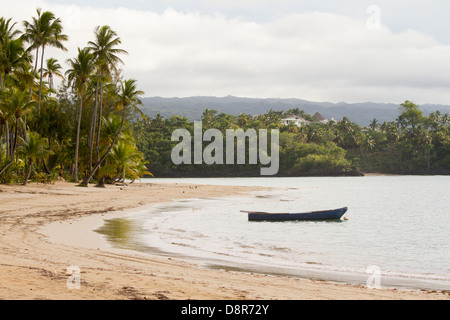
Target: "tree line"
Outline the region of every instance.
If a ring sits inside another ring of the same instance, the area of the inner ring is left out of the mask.
[[[346,117],[337,121],[315,122],[313,117],[299,108],[282,111],[271,110],[264,114],[254,116],[249,114],[242,113],[238,116],[220,113],[212,109],[206,109],[201,118],[204,131],[213,128],[221,130],[225,137],[226,129],[280,129],[280,168],[277,176],[327,176],[360,175],[371,172],[397,174],[450,174],[450,116],[436,111],[425,117],[419,106],[407,100],[399,106],[398,118],[394,121],[380,123],[377,119],[373,119],[365,128],[351,121]],[[138,147],[144,154],[146,160],[150,161],[149,169],[160,177],[258,176],[260,165],[208,165],[204,164],[200,165],[174,165],[171,160],[171,150],[178,142],[171,141],[171,133],[178,128],[187,128],[193,136],[193,123],[185,117],[175,116],[165,119],[159,113],[151,120],[134,122],[134,131]],[[292,123],[287,125],[281,120],[290,116],[295,116],[310,120],[309,124],[298,126]],[[210,142],[203,142],[205,147]]]
[[[97,26],[93,32],[92,39],[71,58],[63,63],[52,57],[46,57],[46,49],[52,47],[67,51],[65,44],[70,39],[64,33],[61,20],[51,12],[37,9],[34,17],[21,23],[13,22],[11,18],[0,17],[0,183],[26,183],[31,180],[41,182],[63,179],[76,182],[83,186],[96,182],[100,186],[109,183],[139,178],[149,173],[145,164],[144,155],[139,151],[130,128],[131,120],[141,113],[138,106],[143,104],[139,97],[144,94],[137,86],[136,80],[122,78],[121,68],[124,64],[121,57],[128,52],[121,48],[121,39],[109,25]],[[61,84],[57,90],[54,85],[55,76],[61,78]],[[63,65],[68,67],[63,73]]]

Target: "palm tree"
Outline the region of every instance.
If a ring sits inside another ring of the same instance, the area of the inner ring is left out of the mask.
[[[47,143],[46,139],[42,138],[38,133],[33,132],[29,132],[26,139],[22,139],[22,144],[19,148],[19,151],[24,154],[27,160],[28,164],[28,169],[25,176],[23,184],[26,185],[30,176],[32,168],[34,162],[50,153],[50,152],[47,148]]]
[[[375,117],[371,122],[369,126],[370,129],[374,131],[378,129],[379,128],[379,124],[377,119]]]
[[[134,178],[137,178],[134,173],[133,169],[137,167],[137,163],[140,162],[143,157],[142,153],[138,151],[135,145],[130,143],[127,141],[119,141],[113,148],[108,156],[109,162],[118,169],[117,171],[121,173],[121,179],[123,184],[125,184],[126,173]]]
[[[3,18],[5,17],[0,17],[0,46],[8,39],[12,39],[20,34],[20,30],[16,30],[12,29],[14,28],[16,23],[14,23],[10,25],[11,21],[11,18],[7,19]]]
[[[75,159],[73,176],[75,182],[78,182],[78,157],[79,145],[80,131],[84,91],[86,83],[95,70],[94,61],[94,55],[90,52],[90,48],[86,48],[82,49],[78,48],[78,54],[77,58],[73,59],[69,59],[66,61],[70,64],[70,69],[66,73],[68,80],[69,85],[72,84],[74,88],[76,88],[78,92],[80,101],[78,113],[78,117],[77,134],[76,140]]]
[[[54,75],[64,79],[64,78],[63,74],[59,71],[63,68],[61,66],[55,58],[48,58],[46,62],[46,68],[44,68],[44,72],[43,75],[44,77],[48,77],[49,85],[49,89],[53,89],[53,77]]]
[[[1,17],[0,18],[0,59],[2,60],[5,53],[5,48],[8,42],[16,37],[20,32],[19,30],[15,30],[13,29],[16,23],[10,24],[11,22],[11,18],[6,20],[5,18]],[[3,74],[4,73],[0,72],[0,84],[3,84]],[[3,61],[2,64],[3,66]]]
[[[31,44],[30,49],[36,49],[36,53],[35,72],[37,69],[37,63],[39,48],[42,48],[41,57],[40,82],[39,89],[39,93],[37,109],[39,115],[42,88],[43,74],[43,66],[45,50],[45,47],[52,46],[67,51],[62,42],[68,40],[68,36],[62,33],[62,24],[60,19],[55,17],[54,13],[47,11],[41,13],[41,9],[37,9],[37,18],[33,17],[31,23],[26,21],[23,22],[25,28],[24,39]]]
[[[1,87],[4,88],[6,83],[6,77],[13,72],[17,72],[22,71],[27,69],[30,62],[31,62],[31,58],[28,52],[24,49],[22,41],[19,37],[18,39],[7,39],[2,45],[2,51],[0,57],[0,72],[2,76],[2,80]]]
[[[201,118],[202,122],[204,128],[212,128],[215,121],[216,121],[217,111],[215,110],[205,109],[205,111],[203,113]]]
[[[94,108],[93,117],[97,114],[97,107],[99,113],[97,129],[97,139],[96,143],[97,163],[99,160],[99,139],[101,127],[103,100],[103,86],[105,79],[110,77],[112,72],[117,73],[118,71],[116,65],[124,62],[116,55],[121,54],[127,54],[126,50],[115,48],[122,43],[116,32],[111,29],[107,24],[103,26],[97,26],[94,32],[95,36],[95,41],[89,41],[88,43],[91,48],[94,55],[95,55],[97,67],[97,89],[100,85],[99,92],[99,104],[96,97]]]
[[[5,113],[9,113],[10,116],[15,119],[15,125],[14,140],[10,147],[11,153],[11,157],[10,161],[5,164],[0,170],[0,175],[14,162],[18,143],[18,136],[19,122],[21,118],[31,111],[31,108],[35,105],[35,101],[28,101],[28,96],[25,92],[12,89],[2,93],[2,99],[0,99],[1,106]]]
[[[83,181],[80,185],[87,186],[90,181],[95,173],[101,165],[108,155],[115,144],[118,138],[122,131],[125,120],[127,110],[129,106],[134,108],[138,108],[137,105],[142,105],[142,101],[139,99],[139,95],[143,95],[145,93],[137,88],[136,80],[132,79],[123,81],[120,85],[120,92],[118,95],[117,105],[119,110],[121,109],[122,113],[121,125],[114,138],[109,148],[97,163],[95,167],[92,171]]]

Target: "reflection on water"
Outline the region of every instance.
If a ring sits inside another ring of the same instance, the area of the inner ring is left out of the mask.
[[[105,236],[108,242],[114,245],[113,246],[124,249],[137,249],[135,245],[131,244],[135,242],[136,236],[139,232],[139,227],[136,221],[125,218],[117,218],[105,220],[103,226],[95,230],[93,230]]]
[[[145,211],[123,218],[106,220],[104,226],[97,230],[115,247],[171,256],[194,257],[209,267],[220,266],[257,271],[254,267],[258,265],[265,273],[303,275],[324,279],[323,272],[341,273],[339,278],[353,281],[356,274],[360,284],[365,284],[367,266],[379,265],[385,281],[387,276],[400,278],[407,282],[411,280],[422,283],[423,288],[433,288],[450,289],[449,267],[450,263],[450,220],[448,214],[448,188],[450,177],[366,177],[362,178],[289,178],[251,179],[191,179],[188,183],[227,184],[248,184],[283,188],[278,190],[258,192],[246,197],[184,199],[170,203],[155,205]],[[240,211],[301,212],[336,208],[348,205],[349,210],[346,215],[350,220],[328,221],[249,222],[246,214]],[[427,190],[427,196],[423,197],[423,190]]]

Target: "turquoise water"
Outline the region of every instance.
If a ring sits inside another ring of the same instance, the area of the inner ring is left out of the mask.
[[[205,268],[221,268],[290,275],[366,285],[369,275],[368,268],[376,268],[381,273],[381,287],[402,287],[441,290],[450,290],[450,208],[449,195],[450,177],[438,176],[371,176],[367,177],[309,178],[237,178],[191,179],[151,179],[144,181],[180,182],[184,183],[218,185],[263,186],[277,188],[272,190],[256,192],[244,197],[186,199],[156,205],[118,220],[107,221],[102,231],[115,245],[136,250],[195,259]],[[284,212],[298,212],[337,208],[345,206],[350,207],[345,216],[348,220],[337,222],[248,222],[246,214],[240,210]],[[121,231],[118,236],[107,229],[110,225]]]

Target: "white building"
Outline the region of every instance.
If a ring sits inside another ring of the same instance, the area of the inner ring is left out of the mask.
[[[282,124],[287,126],[291,124],[298,125],[296,126],[300,127],[303,125],[309,124],[310,122],[301,117],[295,116],[291,116],[281,120]]]

